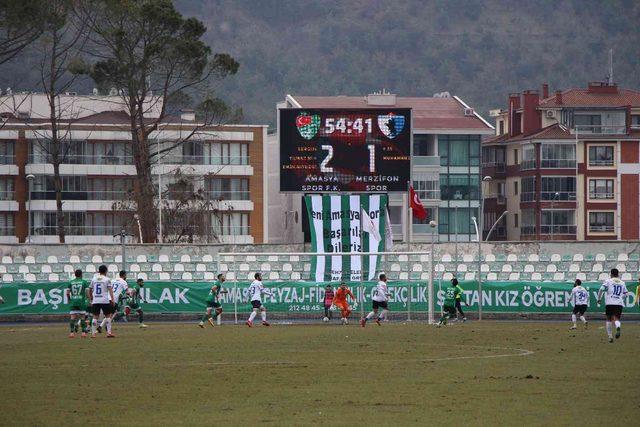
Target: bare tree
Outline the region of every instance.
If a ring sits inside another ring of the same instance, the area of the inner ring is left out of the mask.
[[[92,53],[98,59],[90,74],[99,87],[106,90],[112,87],[117,88],[130,119],[131,144],[137,175],[137,183],[134,196],[137,212],[141,222],[142,235],[145,242],[155,242],[157,237],[158,218],[154,207],[154,191],[151,169],[158,157],[180,145],[206,127],[210,126],[221,116],[229,116],[230,110],[219,101],[209,97],[199,104],[199,113],[196,122],[186,124],[183,134],[163,146],[162,150],[154,150],[153,133],[162,129],[165,124],[174,120],[168,120],[173,102],[184,100],[188,93],[212,93],[209,84],[237,72],[239,65],[229,54],[212,54],[210,49],[201,39],[207,28],[196,18],[185,18],[177,11],[170,0],[138,1],[109,0],[83,2],[83,20],[89,24]]]
[[[51,0],[42,5],[46,10],[42,33],[38,41],[34,46],[37,50],[40,57],[40,86],[47,99],[49,109],[48,124],[34,141],[52,165],[54,174],[53,178],[56,201],[56,226],[60,244],[65,242],[65,229],[62,198],[63,184],[59,166],[66,161],[74,142],[69,139],[71,126],[79,113],[75,109],[73,103],[63,104],[60,98],[74,83],[77,78],[83,74],[84,64],[79,54],[86,39],[86,26],[74,11],[75,2],[71,0]]]

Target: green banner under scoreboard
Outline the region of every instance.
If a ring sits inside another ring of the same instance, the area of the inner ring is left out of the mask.
[[[483,282],[483,312],[488,313],[558,313],[570,311],[571,306],[569,299],[572,283],[532,282]],[[67,282],[45,283],[10,283],[0,285],[0,294],[6,302],[0,305],[0,315],[45,314],[65,314],[69,309],[65,291]],[[143,310],[150,313],[198,313],[204,309],[206,296],[211,285],[205,282],[146,282],[143,291]],[[272,312],[320,313],[323,309],[324,283],[294,282],[264,282],[273,291],[273,295],[264,299],[265,306]],[[426,312],[428,305],[428,283],[424,281],[414,282],[389,282],[390,301],[389,306],[392,311]],[[226,282],[229,293],[220,296],[224,310],[232,313],[237,305],[238,312],[249,312],[250,308],[247,290],[249,282]],[[363,301],[368,310],[375,287],[375,282],[355,283],[348,284],[359,302]],[[479,298],[476,282],[460,282],[464,292],[464,301],[469,305],[468,310],[473,311],[477,310]],[[434,282],[434,288],[436,312],[440,310],[447,283]],[[590,308],[595,309],[599,282],[583,283],[590,295]],[[633,307],[634,299],[630,294],[625,300],[627,308]],[[629,284],[629,291],[635,294],[636,284]]]

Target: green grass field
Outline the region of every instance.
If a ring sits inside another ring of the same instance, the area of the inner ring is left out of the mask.
[[[146,330],[123,324],[116,324],[117,339],[67,339],[65,324],[0,326],[0,425],[167,424],[200,425],[245,425],[255,423],[274,425],[324,424],[345,425],[606,425],[614,419],[631,421],[640,417],[640,370],[636,364],[640,345],[640,324],[623,324],[623,336],[613,344],[608,344],[601,322],[593,322],[589,330],[568,331],[568,323],[492,322],[458,324],[439,329],[421,323],[356,326],[310,325],[259,327],[223,326],[202,330],[192,323],[153,324]]]

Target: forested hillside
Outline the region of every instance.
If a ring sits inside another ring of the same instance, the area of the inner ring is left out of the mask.
[[[215,52],[229,52],[241,63],[238,74],[224,80],[218,88],[218,95],[235,106],[243,108],[245,122],[275,123],[275,103],[289,93],[312,95],[358,95],[385,88],[400,95],[429,96],[436,92],[451,91],[484,113],[491,108],[504,106],[508,92],[540,87],[541,83],[548,82],[552,89],[586,85],[586,81],[604,79],[608,69],[608,48],[614,48],[614,79],[623,86],[640,88],[640,0],[542,0],[538,1],[468,0],[429,1],[423,0],[345,0],[341,1],[307,0],[176,0],[176,6],[185,15],[199,17],[209,29],[204,38]],[[29,90],[30,81],[37,79],[27,57],[5,68],[0,84],[4,88],[11,85],[17,90]],[[78,91],[90,91],[93,84],[87,80],[78,83]]]

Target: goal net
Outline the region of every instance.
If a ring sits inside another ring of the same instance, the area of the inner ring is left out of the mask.
[[[371,303],[380,273],[385,273],[388,281],[390,320],[427,320],[432,324],[434,319],[433,263],[429,252],[372,252],[356,253],[350,252],[318,253],[311,252],[291,253],[243,253],[218,253],[217,258],[217,270],[226,276],[225,286],[229,293],[220,296],[225,307],[224,320],[231,318],[236,322],[243,322],[252,310],[248,289],[256,273],[261,273],[264,285],[273,295],[263,295],[263,302],[271,318],[282,322],[321,319],[325,317],[325,290],[328,285],[335,292],[343,281],[353,293],[355,301],[350,300],[352,309],[351,322],[371,310]],[[322,263],[343,266],[341,271],[332,270],[323,276],[318,274],[317,266]],[[330,321],[338,322],[340,318],[340,311],[330,310]]]

